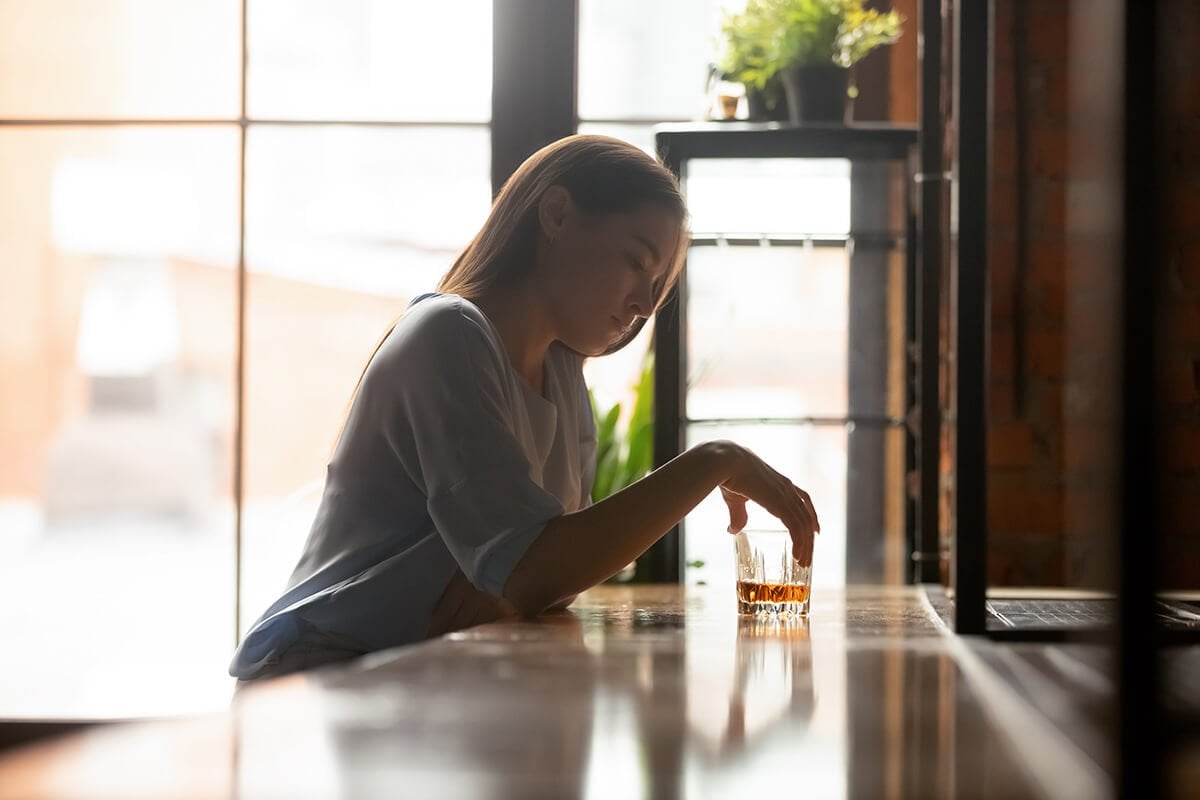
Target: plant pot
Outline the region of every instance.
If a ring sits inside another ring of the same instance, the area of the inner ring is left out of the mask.
[[[789,121],[789,116],[787,99],[781,81],[775,80],[768,83],[764,89],[759,89],[749,84],[745,84],[748,117],[749,121]]]
[[[835,65],[789,67],[780,71],[789,110],[789,118],[792,123],[819,122],[844,124],[846,118],[849,101],[847,90],[848,86],[848,71]]]

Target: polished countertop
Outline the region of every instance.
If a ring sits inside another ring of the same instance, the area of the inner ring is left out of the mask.
[[[350,662],[250,686],[238,692],[227,714],[103,727],[0,755],[0,798],[149,797],[329,798],[342,797],[668,798],[679,797],[1104,797],[1109,782],[1087,713],[1057,719],[990,665],[1000,645],[950,636],[918,587],[859,587],[815,593],[809,619],[784,621],[738,616],[732,592],[711,587],[603,586],[582,594],[569,610],[532,620],[504,620]]]

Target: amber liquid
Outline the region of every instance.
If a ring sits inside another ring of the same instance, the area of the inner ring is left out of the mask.
[[[737,595],[740,602],[750,604],[767,603],[805,604],[809,597],[809,586],[805,584],[781,584],[759,583],[744,581],[737,581]]]

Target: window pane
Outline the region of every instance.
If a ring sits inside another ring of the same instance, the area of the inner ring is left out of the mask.
[[[294,566],[315,511],[330,454],[360,372],[378,340],[415,295],[430,290],[482,224],[490,208],[489,139],[487,128],[443,129],[328,126],[250,126],[247,159],[247,255],[248,263],[246,363],[247,367],[243,614],[243,630],[275,599]]]
[[[382,0],[249,0],[248,110],[252,117],[271,119],[453,120],[488,121],[491,115],[492,27],[492,0],[465,0],[454,3],[411,3]]]
[[[850,162],[843,159],[694,159],[687,163],[686,188],[693,228],[696,232],[761,234],[784,233],[820,236],[845,236],[850,228]]]
[[[772,247],[692,247],[687,267],[688,384],[687,413],[690,418],[742,418],[840,416],[847,414],[848,254],[842,247],[776,246]]]
[[[845,583],[847,496],[847,426],[758,424],[754,425],[690,425],[686,435],[688,447],[714,439],[729,439],[749,448],[811,495],[821,520],[822,532],[815,541],[812,580],[815,587],[837,587]],[[684,551],[688,565],[684,579],[690,584],[700,581],[727,591],[733,603],[735,581],[733,539],[727,532],[730,514],[719,492],[713,492],[686,517]],[[753,502],[748,507],[750,527],[773,522],[774,518]],[[882,496],[883,486],[875,490]]]
[[[247,258],[250,271],[307,283],[405,298],[430,289],[485,220],[490,208],[490,134],[486,128],[391,128],[317,125],[313,126],[250,126],[247,158]]]
[[[0,662],[0,716],[86,716],[219,708],[229,700],[224,670],[233,642],[233,500],[231,494],[235,361],[238,164],[238,128],[0,129],[0,381],[5,387],[0,423],[0,582],[9,601],[0,606],[0,629],[5,656]]]
[[[579,113],[583,119],[698,119],[704,112],[704,96],[709,64],[716,59],[714,36],[718,29],[722,0],[658,0],[648,3],[638,0],[579,0]]]
[[[0,117],[36,119],[66,118],[75,119],[130,117],[149,118],[235,118],[239,109],[241,29],[240,8],[238,0],[209,0],[185,3],[156,0],[27,0],[23,2],[0,2]]]
[[[657,154],[654,138],[654,129],[652,124],[638,125],[602,123],[579,123],[578,132],[582,134],[593,134],[611,136],[632,143],[651,155]]]

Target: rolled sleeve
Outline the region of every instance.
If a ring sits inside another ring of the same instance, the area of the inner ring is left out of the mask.
[[[495,596],[501,596],[512,571],[547,523],[563,514],[564,510],[558,499],[531,481],[515,479],[511,472],[476,474],[459,484],[430,498],[429,509],[435,525],[467,578],[478,588]]]

